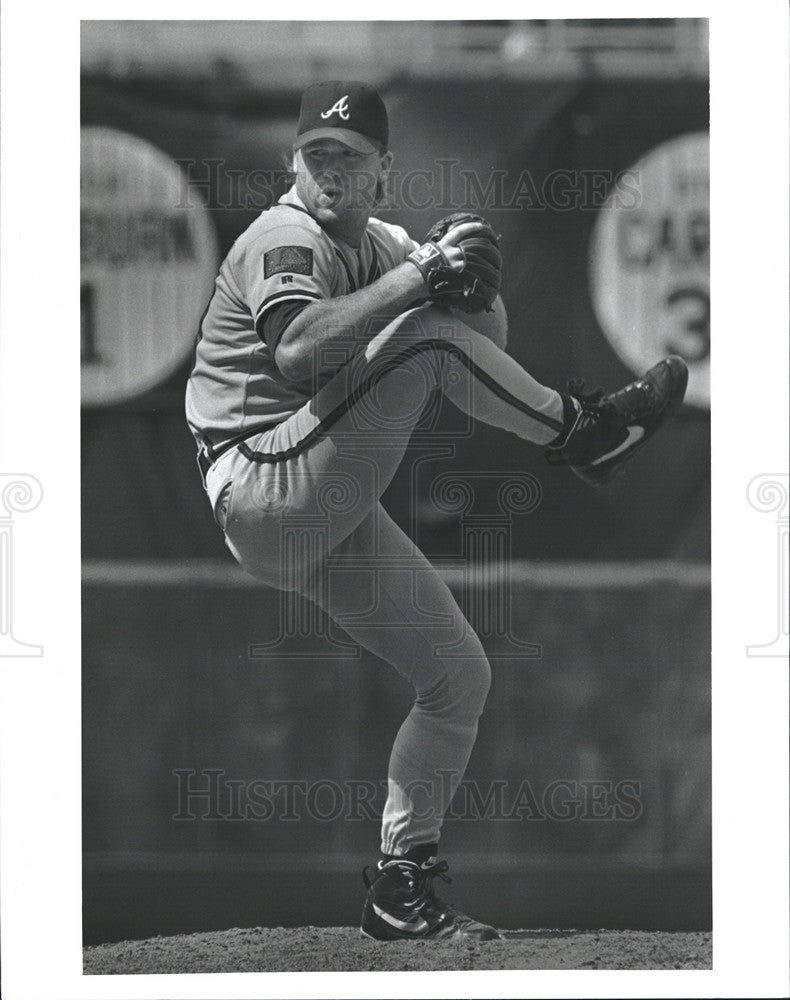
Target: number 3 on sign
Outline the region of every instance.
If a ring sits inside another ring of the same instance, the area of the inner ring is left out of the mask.
[[[679,325],[677,338],[671,336],[667,342],[667,351],[680,354],[689,361],[698,361],[708,357],[710,350],[710,295],[707,289],[699,287],[687,287],[674,290],[665,298],[666,305],[678,313]]]

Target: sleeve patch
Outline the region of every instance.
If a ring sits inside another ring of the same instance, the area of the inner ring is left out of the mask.
[[[284,246],[269,251],[264,254],[264,278],[267,279],[274,275],[286,272],[311,276],[313,273],[313,250],[307,247],[299,246]]]

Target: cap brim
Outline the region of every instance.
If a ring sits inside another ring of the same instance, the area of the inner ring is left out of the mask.
[[[333,127],[329,127],[310,130],[298,136],[293,146],[294,150],[298,150],[311,141],[322,139],[331,139],[341,143],[360,153],[367,154],[377,152],[380,148],[380,144],[354,131]]]

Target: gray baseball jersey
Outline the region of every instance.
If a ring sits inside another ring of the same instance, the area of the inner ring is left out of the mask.
[[[210,455],[224,443],[260,426],[286,418],[309,400],[302,389],[282,377],[273,358],[276,344],[266,344],[263,325],[269,310],[282,303],[332,298],[356,292],[399,264],[417,246],[402,228],[371,217],[358,250],[329,237],[305,208],[293,188],[276,205],[262,213],[233,245],[218,274],[213,295],[201,323],[194,365],[187,387],[186,410],[188,423],[199,445],[205,447]]]

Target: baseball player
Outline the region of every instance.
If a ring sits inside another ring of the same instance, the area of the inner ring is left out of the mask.
[[[392,162],[385,105],[373,88],[357,81],[331,81],[312,85],[303,94],[294,150],[295,185],[239,237],[221,267],[201,328],[186,397],[187,419],[199,446],[198,461],[210,503],[232,554],[247,571],[274,588],[298,593],[318,605],[357,642],[396,669],[414,688],[415,700],[393,743],[382,822],[381,859],[363,873],[367,889],[361,932],[375,939],[497,938],[499,933],[440,900],[432,885],[437,876],[449,882],[447,861],[436,861],[443,816],[467,765],[491,681],[486,655],[443,580],[379,503],[432,396],[439,391],[466,413],[543,449],[550,462],[565,465],[596,486],[612,477],[679,405],[685,392],[688,371],[680,358],[669,357],[617,393],[583,395],[578,385],[567,394],[542,385],[503,351],[507,326],[499,288],[501,256],[496,235],[482,219],[462,214],[442,221],[420,246],[401,228],[372,217]]]

